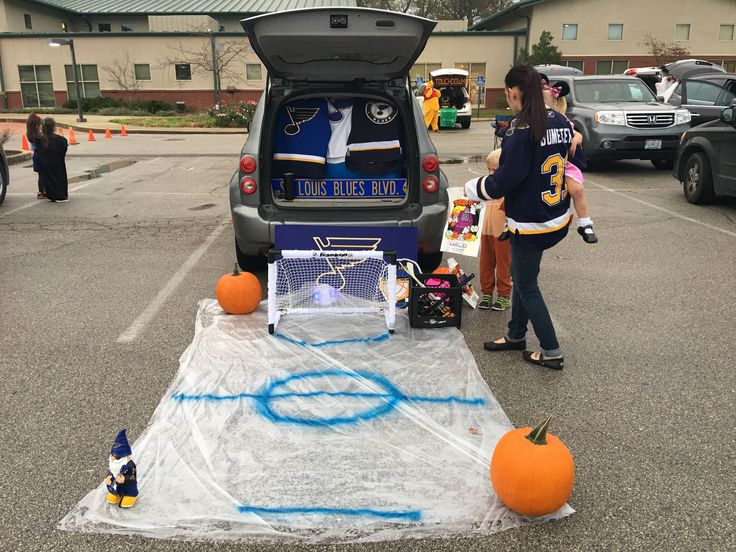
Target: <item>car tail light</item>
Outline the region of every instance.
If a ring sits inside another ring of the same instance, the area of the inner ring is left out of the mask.
[[[244,155],[240,161],[240,167],[243,172],[247,174],[251,174],[255,171],[257,166],[256,159],[252,156],[248,155]]]
[[[429,175],[424,179],[423,183],[423,187],[426,192],[431,193],[437,192],[439,187],[439,183],[437,177],[433,176],[434,175]]]
[[[245,177],[240,181],[240,185],[241,191],[245,194],[250,195],[256,192],[257,188],[256,182],[253,178],[249,177]]]
[[[427,172],[435,172],[438,166],[438,158],[434,155],[428,155],[423,158],[422,163],[423,168]]]
[[[629,69],[624,73],[627,75],[636,75],[637,73],[636,69]]]

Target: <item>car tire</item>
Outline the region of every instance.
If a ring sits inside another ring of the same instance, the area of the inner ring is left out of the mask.
[[[0,165],[0,204],[2,204],[5,198],[6,194],[7,188],[4,176],[3,174],[2,165]]]
[[[418,262],[420,266],[423,273],[430,273],[437,269],[442,262],[443,254],[442,250],[437,252],[429,253],[424,253],[420,252],[418,256]]]
[[[701,204],[706,203],[712,200],[714,196],[710,165],[707,156],[701,152],[693,152],[687,159],[684,166],[683,177],[683,189],[686,200],[690,203],[695,204]]]
[[[236,238],[235,243],[236,256],[239,267],[244,271],[249,271],[251,272],[263,270],[266,266],[267,262],[266,257],[262,255],[248,255],[242,252],[238,244]]]
[[[461,126],[463,129],[467,129],[470,128],[471,122],[470,120],[464,121],[466,120],[460,122]]]
[[[655,169],[660,170],[672,170],[674,164],[674,160],[662,159],[651,159],[651,163]]]

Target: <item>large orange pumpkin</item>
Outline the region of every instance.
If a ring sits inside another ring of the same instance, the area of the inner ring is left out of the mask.
[[[239,273],[237,263],[233,273],[223,275],[218,281],[216,285],[216,297],[222,309],[229,314],[247,314],[256,310],[262,298],[262,292],[260,283],[255,275],[247,272]]]
[[[547,433],[548,427],[552,417],[549,417],[539,426],[533,430],[529,427],[509,431],[498,442],[492,456],[490,468],[492,485],[497,496],[510,508],[516,512],[525,516],[541,516],[555,512],[566,503],[571,494],[574,480],[574,463],[570,451],[558,437]]]

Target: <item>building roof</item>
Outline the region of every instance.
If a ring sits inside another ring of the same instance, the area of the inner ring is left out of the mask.
[[[356,7],[356,0],[131,0],[124,2],[117,0],[34,0],[34,3],[63,10],[75,14],[111,14],[169,15],[212,14],[243,14],[264,13],[314,7]]]
[[[493,23],[523,8],[545,1],[546,0],[520,0],[512,4],[506,8],[501,10],[482,20],[478,23],[470,27],[469,30],[473,31],[482,30],[489,30],[489,26]]]

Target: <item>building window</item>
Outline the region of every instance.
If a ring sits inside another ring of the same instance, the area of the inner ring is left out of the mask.
[[[623,74],[629,67],[629,60],[598,60],[596,64],[596,75],[602,75]]]
[[[27,65],[23,66],[19,66],[20,83],[23,107],[28,108],[55,107],[55,102],[50,65]]]
[[[175,64],[176,80],[191,80],[191,68],[190,64],[179,63],[181,64]]]
[[[582,60],[564,60],[562,63],[566,66],[571,67],[577,69],[581,71],[584,71],[584,61]]]
[[[123,23],[125,24],[121,24],[121,31],[124,32],[133,32],[134,30],[134,26],[131,24],[127,24]]]
[[[608,24],[608,33],[607,38],[608,40],[617,41],[623,40],[623,24]]]
[[[719,40],[730,41],[734,40],[734,24],[729,24],[731,25],[725,24],[727,25],[720,25],[719,30]]]
[[[675,31],[675,40],[682,41],[688,41],[690,37],[690,24],[676,24]]]
[[[577,40],[578,28],[578,24],[563,24],[562,29],[562,40]]]
[[[111,24],[109,23],[99,23],[98,26],[98,31],[101,32],[111,32]]]
[[[32,22],[31,15],[29,14],[24,14],[24,18],[25,26],[26,29],[32,29]]]
[[[255,80],[260,81],[262,78],[261,64],[257,63],[258,64],[246,64],[246,80]]]
[[[412,67],[410,71],[410,79],[412,82],[412,84],[416,82],[417,77],[420,77],[425,83],[429,78],[429,74],[434,71],[441,69],[442,66],[441,63],[415,63]]]
[[[134,71],[135,79],[139,81],[150,81],[151,79],[150,64],[134,64]]]
[[[91,98],[100,97],[100,88],[97,65],[85,65],[78,65],[78,69],[80,82],[80,91],[83,98]],[[70,100],[76,100],[76,89],[73,69],[72,65],[65,65],[65,71],[68,96]]]

